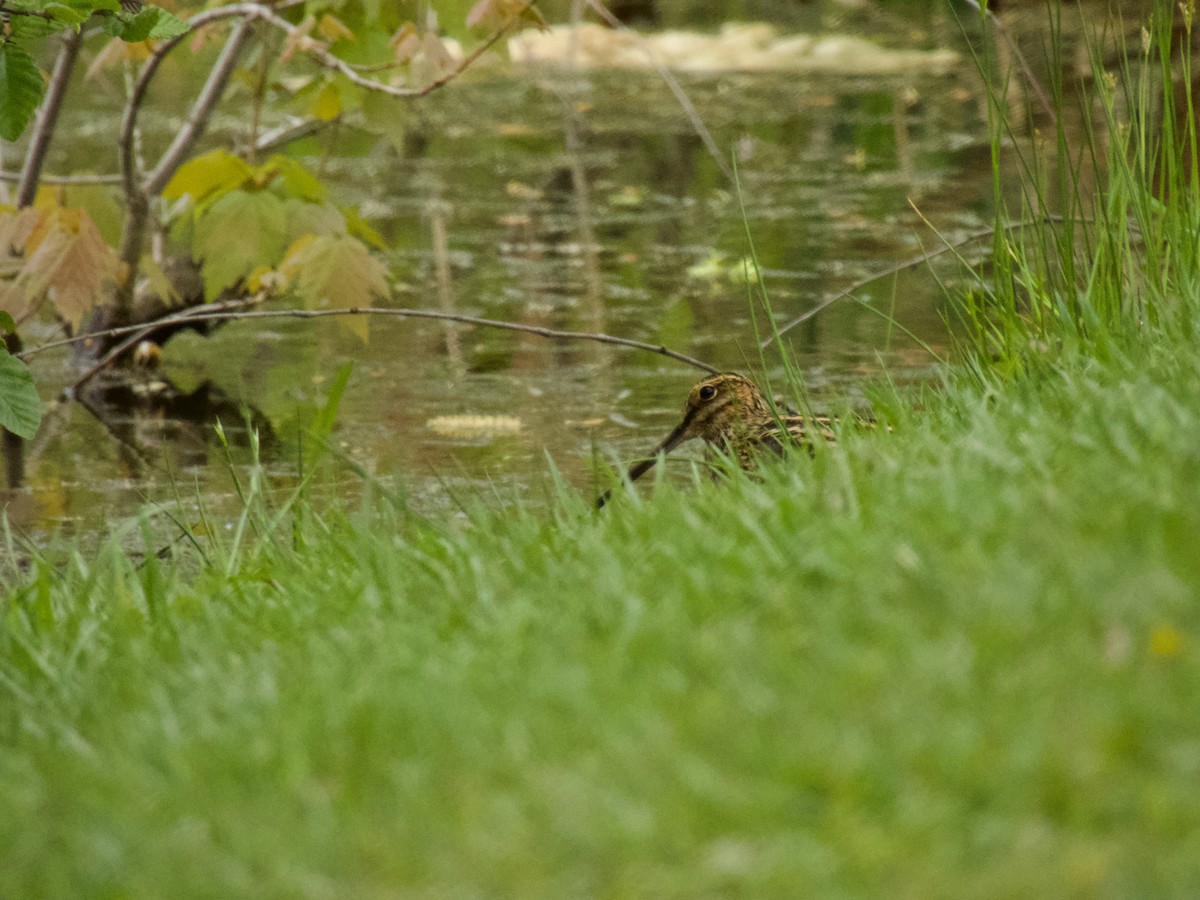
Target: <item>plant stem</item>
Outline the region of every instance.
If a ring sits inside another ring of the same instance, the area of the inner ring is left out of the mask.
[[[68,30],[62,42],[49,83],[47,92],[32,133],[20,176],[16,198],[18,209],[32,205],[37,193],[42,169],[55,128],[61,106],[83,39],[82,31]]]

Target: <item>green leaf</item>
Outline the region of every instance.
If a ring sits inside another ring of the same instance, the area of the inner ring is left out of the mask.
[[[289,196],[315,203],[319,202],[324,198],[325,188],[323,184],[297,161],[281,155],[274,155],[262,166],[260,171],[272,170],[278,174],[282,181],[285,191]]]
[[[190,27],[188,23],[181,20],[168,11],[155,7],[148,7],[158,12],[158,19],[148,36],[155,40],[168,40],[186,33]]]
[[[274,266],[284,251],[285,218],[283,201],[269,192],[249,192],[238,190],[227,194],[214,203],[197,223],[192,256],[200,261],[206,299],[210,301],[260,266]]]
[[[14,320],[8,312],[0,310],[0,333],[16,333],[16,325]]]
[[[87,12],[73,7],[64,3],[48,3],[44,11],[50,14],[59,22],[74,26],[83,23],[89,16]]]
[[[289,257],[284,268],[297,272],[296,287],[306,308],[347,309],[369,305],[376,296],[386,297],[389,292],[386,266],[372,255],[364,244],[352,237],[325,235],[306,242]],[[367,319],[361,316],[339,317],[339,322],[365,341],[367,337]]]
[[[0,345],[0,426],[25,439],[32,439],[37,432],[44,412],[44,406],[34,387],[32,376],[24,363],[9,353],[6,348]]]
[[[176,37],[187,32],[190,26],[167,11],[156,6],[146,5],[135,16],[113,16],[106,19],[103,24],[104,29],[110,34],[127,42],[137,42],[149,39],[164,40]]]
[[[285,242],[289,245],[307,235],[343,235],[347,233],[345,220],[336,207],[329,204],[318,204],[296,199],[286,199],[285,204],[286,227]]]
[[[40,103],[44,89],[44,81],[31,56],[23,49],[11,43],[0,44],[0,138],[13,142],[21,135]]]
[[[243,160],[223,150],[215,150],[196,157],[181,166],[163,189],[162,196],[168,200],[176,200],[189,194],[198,206],[210,199],[241,187],[255,177],[254,169]]]
[[[20,44],[58,32],[65,30],[68,26],[63,22],[57,20],[31,16],[10,16],[8,24],[10,42]]]
[[[379,250],[387,250],[387,245],[381,234],[363,219],[356,208],[347,206],[342,208],[341,211],[347,232]]]

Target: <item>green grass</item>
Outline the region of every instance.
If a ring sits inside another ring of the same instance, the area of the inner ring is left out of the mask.
[[[114,541],[96,556],[53,547],[27,571],[7,570],[0,608],[0,897],[649,897],[1188,898],[1200,882],[1200,407],[1198,196],[1193,132],[1167,140],[1141,117],[1154,78],[1130,66],[1123,74],[1129,117],[1110,101],[1110,183],[1087,197],[1078,170],[1050,179],[1032,158],[1016,219],[1056,205],[1071,220],[1044,220],[998,241],[994,266],[964,307],[966,363],[919,397],[877,391],[877,408],[891,425],[746,476],[621,496],[600,514],[566,489],[544,509],[488,509],[431,523],[377,499],[352,510],[270,504],[260,478],[245,483],[245,516],[137,567]],[[1170,23],[1160,16],[1150,47],[1170,41]]]
[[[840,897],[1186,897],[1200,879],[1200,743],[1195,698],[1200,679],[1200,358],[1180,347],[1157,347],[1101,368],[1083,359],[1052,377],[982,397],[977,387],[952,385],[896,418],[894,433],[848,438],[842,449],[769,467],[760,483],[744,478],[620,501],[599,516],[567,497],[552,514],[477,511],[468,522],[429,524],[372,505],[350,514],[306,512],[299,534],[283,527],[250,543],[227,575],[224,545],[210,541],[208,567],[183,550],[177,561],[134,568],[119,551],[41,563],[5,600],[0,660],[0,896]]]

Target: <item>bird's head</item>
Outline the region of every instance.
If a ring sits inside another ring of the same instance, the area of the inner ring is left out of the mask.
[[[715,444],[737,431],[739,427],[769,419],[772,413],[763,395],[749,379],[735,373],[720,373],[705,378],[696,384],[689,393],[680,423],[652,452],[650,457],[636,464],[629,470],[628,477],[631,482],[651,468],[659,455],[668,453],[679,445],[693,438],[699,438]]]

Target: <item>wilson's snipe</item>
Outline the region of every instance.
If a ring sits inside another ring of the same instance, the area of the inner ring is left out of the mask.
[[[762,393],[751,381],[736,373],[722,373],[702,379],[690,391],[680,423],[652,452],[649,457],[636,463],[629,469],[627,477],[631,483],[653,467],[660,455],[693,438],[701,438],[709,445],[734,458],[743,469],[753,469],[757,455],[766,451],[782,456],[786,444],[810,445],[815,436],[833,442],[835,420],[824,416],[777,416],[771,409]],[[596,501],[601,508],[610,497],[608,491]]]

